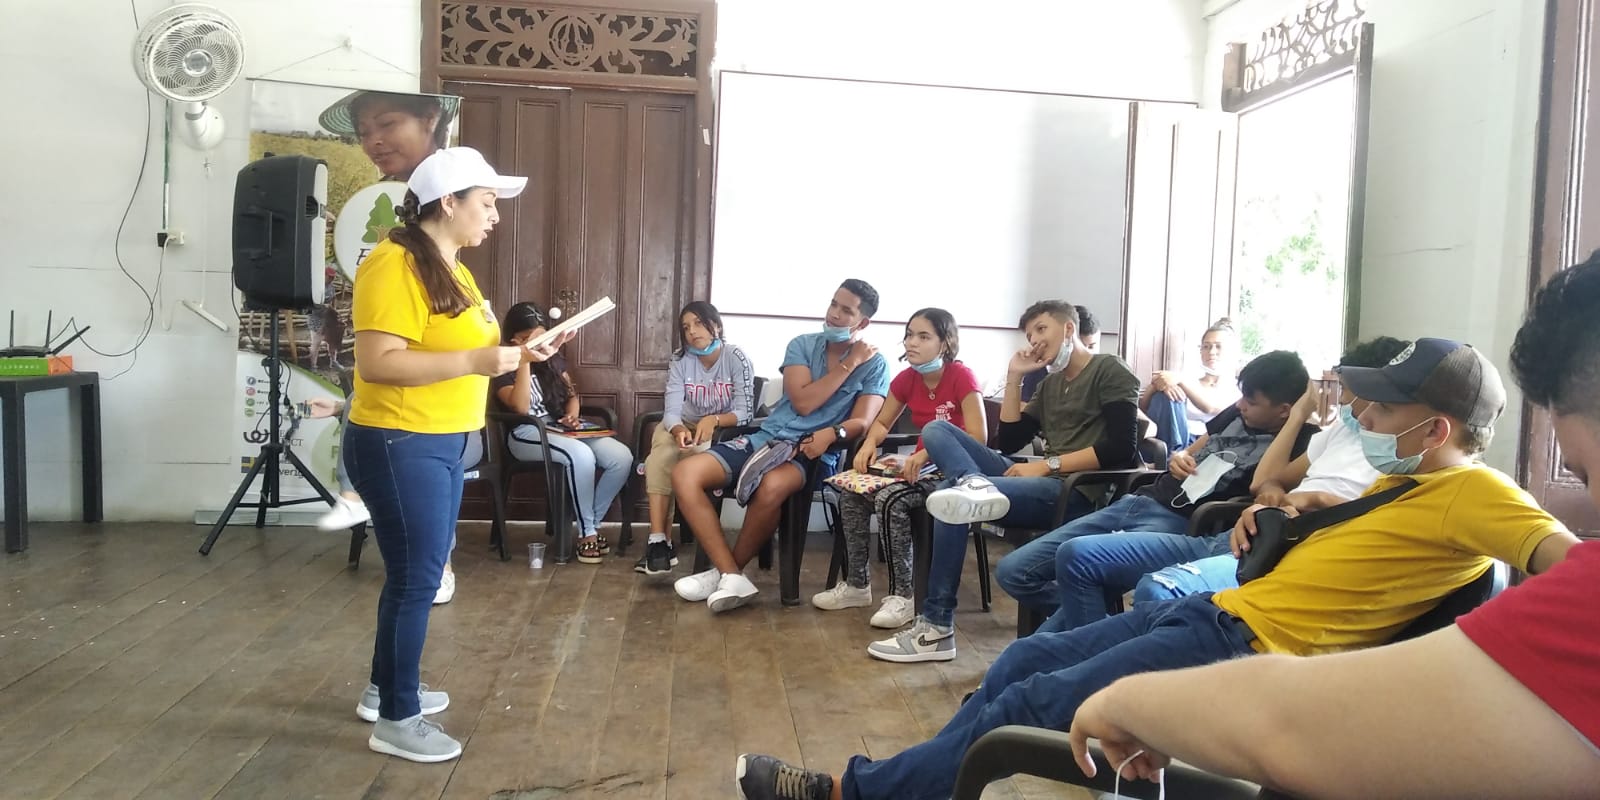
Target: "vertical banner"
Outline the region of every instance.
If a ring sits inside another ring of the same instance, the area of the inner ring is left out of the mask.
[[[438,148],[454,145],[459,97],[385,92],[262,80],[251,81],[250,161],[273,155],[306,155],[326,162],[328,169],[328,236],[324,304],[303,312],[280,311],[278,317],[280,344],[281,435],[330,491],[339,491],[336,467],[340,454],[341,418],[353,383],[354,335],[350,317],[353,280],[359,262],[399,223],[394,210],[405,197],[405,181],[420,162]],[[248,471],[269,435],[268,372],[263,359],[270,354],[272,311],[246,303],[241,310],[235,386],[235,445],[241,474]],[[283,499],[315,496],[309,484],[285,461],[280,484]],[[259,497],[257,482],[249,499]]]

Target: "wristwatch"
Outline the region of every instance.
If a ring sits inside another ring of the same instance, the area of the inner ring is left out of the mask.
[[[1045,462],[1051,473],[1059,473],[1061,469],[1061,464],[1059,456],[1051,456],[1045,459]]]
[[[847,430],[842,424],[838,426],[834,427],[833,431],[838,441],[846,441],[849,437]]]

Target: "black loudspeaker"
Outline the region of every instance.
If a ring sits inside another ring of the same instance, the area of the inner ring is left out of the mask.
[[[234,202],[233,228],[234,284],[244,294],[247,306],[298,310],[321,304],[324,300],[326,231],[324,212],[327,194],[328,172],[325,162],[303,155],[270,156],[246,165],[238,174]]]

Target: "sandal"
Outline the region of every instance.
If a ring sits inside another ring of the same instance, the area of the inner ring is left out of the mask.
[[[609,555],[611,552],[611,545],[605,536],[597,534],[594,538],[594,542],[599,552],[603,555]]]
[[[601,550],[599,539],[585,539],[577,542],[577,560],[582,563],[589,564],[599,564],[603,562],[605,552]]]

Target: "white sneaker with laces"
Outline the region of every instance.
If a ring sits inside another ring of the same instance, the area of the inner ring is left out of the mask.
[[[1010,500],[997,489],[989,479],[980,475],[970,475],[961,479],[953,486],[935,491],[928,496],[925,502],[926,511],[936,519],[951,524],[968,524],[998,520],[1005,516],[1010,507]]]
[[[687,576],[678,580],[674,584],[674,589],[682,599],[692,602],[701,602],[706,600],[717,590],[721,574],[715,567],[705,571]]]
[[[870,587],[853,587],[846,581],[840,580],[833,588],[814,594],[811,600],[814,607],[823,610],[840,610],[850,608],[869,606],[872,600],[872,595]]]
[[[450,602],[453,598],[456,586],[456,580],[453,570],[446,570],[442,573],[440,585],[433,600],[433,605],[445,604]]]
[[[913,663],[929,661],[946,661],[955,659],[954,627],[939,627],[919,616],[913,625],[888,639],[872,643],[867,649],[869,655],[878,659],[898,663]]]
[[[873,627],[888,629],[896,629],[904,626],[913,620],[915,614],[912,599],[895,595],[890,595],[884,599],[880,608],[871,618],[870,623]]]
[[[331,509],[317,520],[317,527],[324,531],[333,531],[350,528],[362,523],[370,521],[371,516],[365,504],[359,500],[351,500],[341,496],[337,496]]]
[[[711,612],[723,612],[743,605],[758,593],[757,587],[740,572],[721,575],[716,591],[706,599]]]

